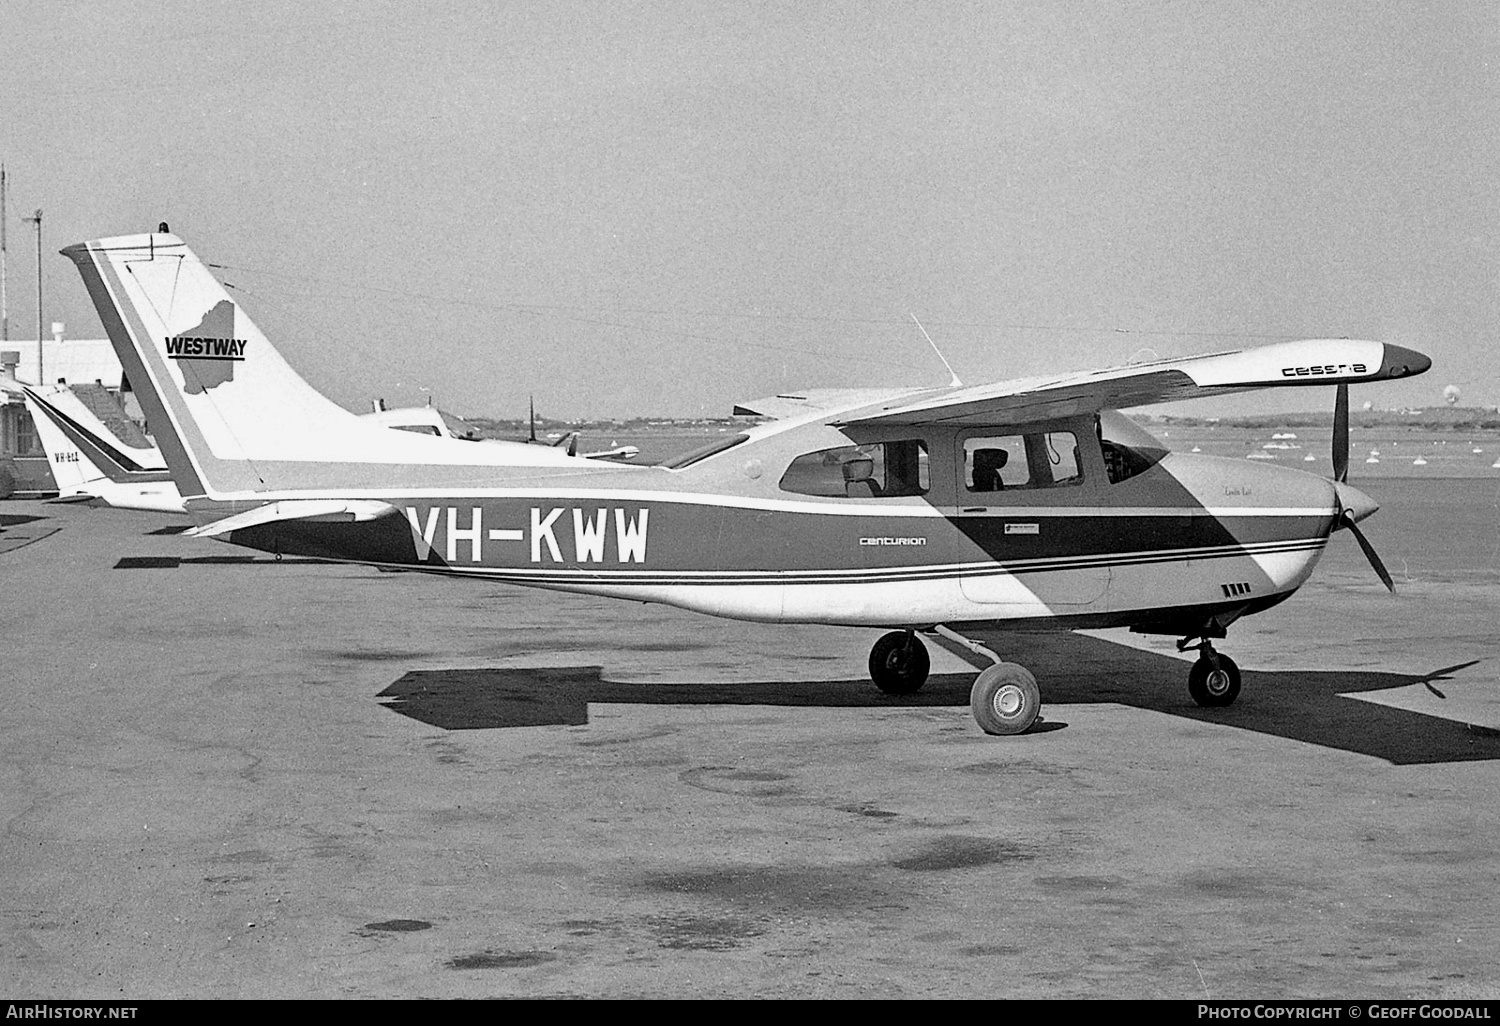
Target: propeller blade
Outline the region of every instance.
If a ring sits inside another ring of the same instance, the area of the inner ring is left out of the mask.
[[[530,442],[534,443],[537,442],[534,404],[534,397],[529,397],[529,404]]]
[[[1357,526],[1352,512],[1347,510],[1341,515],[1342,526],[1348,529],[1355,538],[1373,568],[1389,591],[1394,594],[1396,590],[1392,579],[1373,547]]]
[[[1348,388],[1347,384],[1337,385],[1332,438],[1332,460],[1335,482],[1345,482],[1348,477],[1349,435]]]

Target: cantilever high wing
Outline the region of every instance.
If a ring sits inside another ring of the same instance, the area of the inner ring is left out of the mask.
[[[770,396],[736,402],[732,415],[761,417],[777,420],[800,420],[868,407],[878,403],[906,402],[915,397],[934,394],[938,388],[817,389],[780,393]]]
[[[1285,342],[1246,350],[1129,365],[1093,371],[1012,380],[980,386],[939,389],[854,410],[836,422],[839,426],[912,424],[938,422],[1000,424],[1025,422],[1273,387],[1370,383],[1420,374],[1431,366],[1427,356],[1399,346],[1371,341],[1332,339]]]

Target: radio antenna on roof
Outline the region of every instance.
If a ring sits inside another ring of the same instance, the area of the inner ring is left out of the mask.
[[[948,371],[951,378],[950,385],[955,387],[963,384],[947,360],[925,330],[915,315],[908,313],[928,343],[932,348]]]

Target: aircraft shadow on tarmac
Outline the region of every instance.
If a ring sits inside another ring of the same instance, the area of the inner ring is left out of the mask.
[[[228,556],[190,557],[166,556],[141,556],[121,557],[112,569],[176,569],[181,566],[217,566],[324,564],[329,561],[306,557],[242,556]]]
[[[1007,650],[1031,669],[1043,687],[1044,711],[1032,733],[1060,729],[1067,724],[1046,720],[1046,713],[1070,704],[1111,702],[1380,758],[1401,765],[1500,759],[1500,735],[1459,722],[1339,696],[1423,684],[1429,688],[1475,662],[1437,669],[1423,676],[1365,671],[1242,671],[1243,692],[1234,706],[1210,710],[1196,706],[1186,693],[1187,662],[1075,634],[1011,635]],[[378,694],[392,710],[431,725],[450,730],[586,724],[588,703],[860,708],[967,707],[972,675],[934,675],[918,694],[898,697],[881,694],[868,680],[683,683],[622,683],[605,680],[600,666],[410,671]]]
[[[50,518],[34,515],[12,514],[0,514],[0,554],[20,548],[49,536],[59,530],[61,525],[50,524]]]

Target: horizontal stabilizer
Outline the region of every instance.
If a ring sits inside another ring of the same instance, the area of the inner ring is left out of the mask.
[[[352,522],[367,521],[398,512],[395,506],[379,500],[310,499],[306,500],[285,500],[269,503],[188,531],[187,536],[199,538],[214,537],[260,525],[284,521],[323,522]]]

